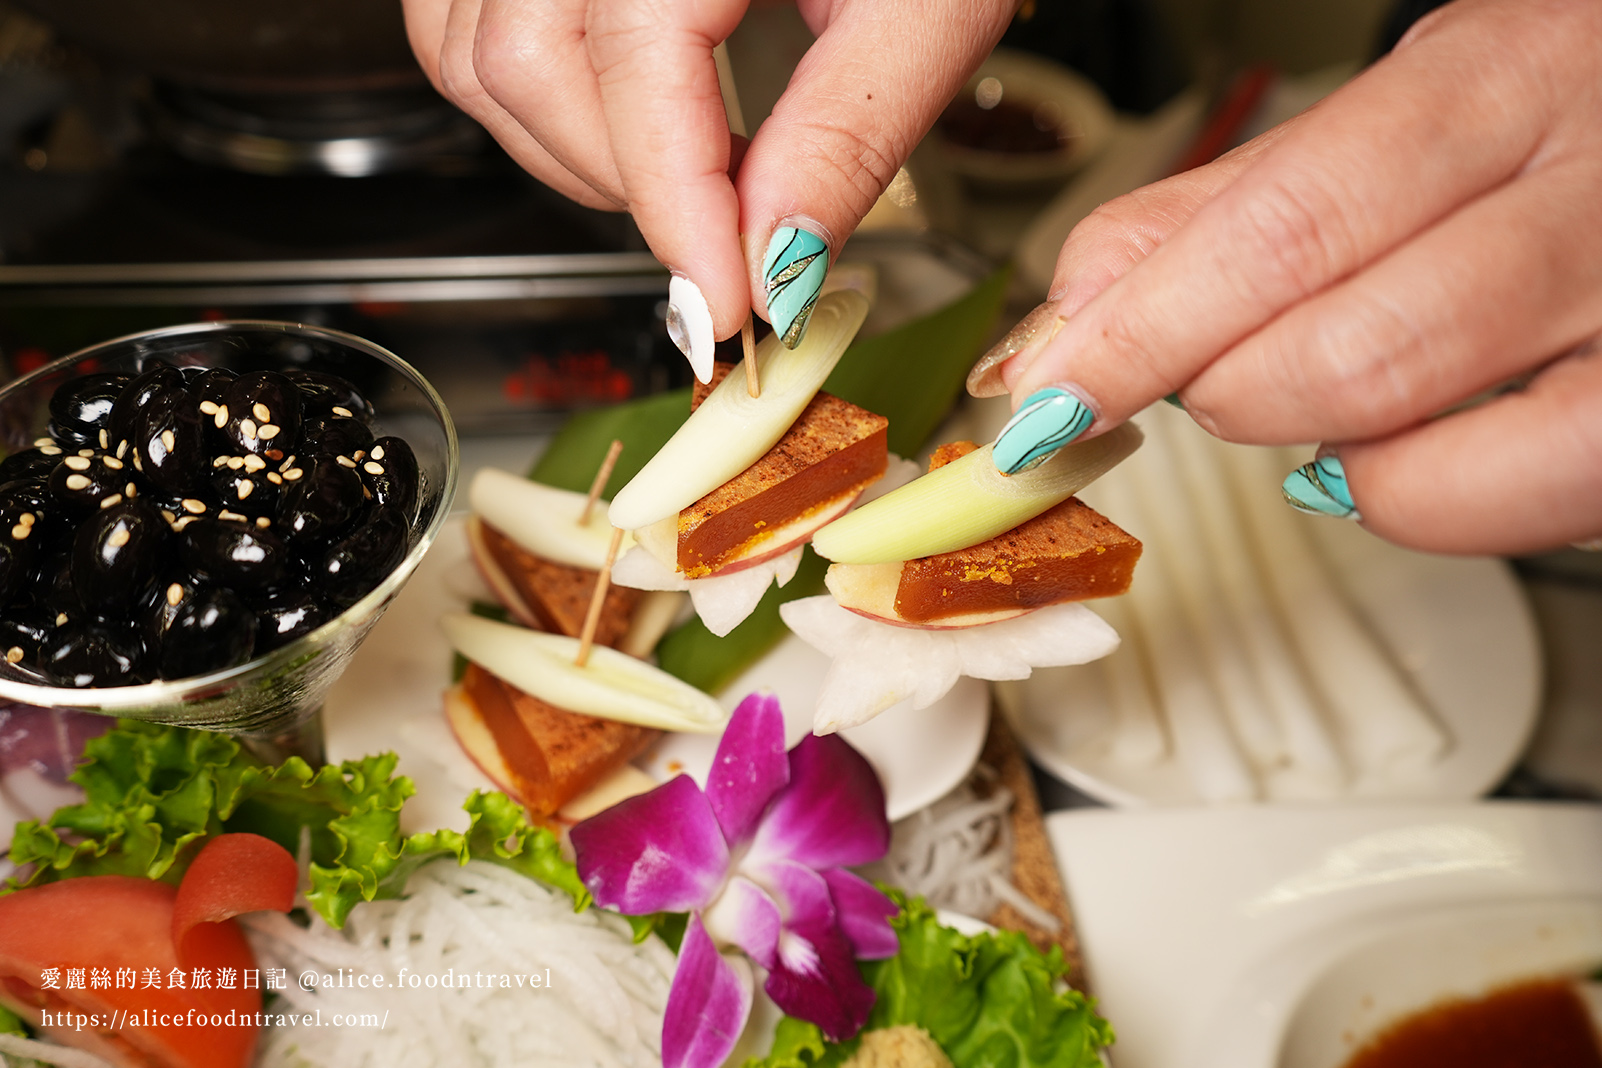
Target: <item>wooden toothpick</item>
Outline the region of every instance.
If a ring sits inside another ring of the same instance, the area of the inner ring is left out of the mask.
[[[594,507],[612,474],[624,445],[620,439],[614,439],[590,487],[587,502],[578,521],[581,527],[588,524]]]
[[[748,313],[748,317],[741,329],[741,337],[744,355],[748,393],[751,398],[760,398],[760,386],[756,361],[754,337],[754,324],[752,315]]]
[[[606,559],[599,573],[582,629],[579,649],[574,664],[579,667],[586,666],[597,630],[604,601],[610,585],[612,569],[619,551],[624,530],[614,527]]]

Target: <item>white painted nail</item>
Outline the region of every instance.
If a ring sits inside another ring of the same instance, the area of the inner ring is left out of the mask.
[[[666,326],[670,338],[689,360],[693,373],[701,383],[709,382],[713,371],[715,341],[710,309],[701,291],[688,277],[675,273],[670,280]]]

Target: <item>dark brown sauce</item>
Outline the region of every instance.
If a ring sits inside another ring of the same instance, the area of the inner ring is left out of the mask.
[[[1376,1036],[1349,1060],[1344,1068],[1602,1068],[1602,1052],[1586,1006],[1570,983],[1556,980],[1523,983],[1500,989],[1480,998],[1448,1001],[1403,1019]]]

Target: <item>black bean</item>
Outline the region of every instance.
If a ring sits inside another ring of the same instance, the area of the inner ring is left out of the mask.
[[[238,596],[228,589],[206,586],[179,600],[166,629],[157,662],[160,677],[172,679],[207,674],[239,665],[249,660],[254,650],[257,627],[256,617]]]

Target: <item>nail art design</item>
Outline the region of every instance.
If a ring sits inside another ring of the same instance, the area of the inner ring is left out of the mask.
[[[998,470],[1004,475],[1013,475],[1037,466],[1085,432],[1094,421],[1094,413],[1081,399],[1069,391],[1056,387],[1045,387],[1031,394],[1003,428],[993,445],[993,459]]]
[[[1361,516],[1355,506],[1348,487],[1343,465],[1337,456],[1328,455],[1302,466],[1287,476],[1282,484],[1282,492],[1287,504],[1305,513],[1358,520]]]
[[[966,385],[971,396],[981,398],[999,396],[1008,392],[1001,375],[1001,364],[1028,350],[1041,348],[1061,330],[1066,321],[1056,316],[1057,304],[1048,302],[1037,306],[975,364],[968,377]]]
[[[702,292],[688,277],[675,273],[670,281],[666,319],[666,329],[671,340],[688,359],[696,378],[703,383],[709,382],[713,370],[715,341],[710,310]]]
[[[823,239],[807,230],[796,227],[780,227],[771,237],[764,261],[763,271],[770,321],[785,347],[794,348],[804,335],[828,269],[828,248]]]

